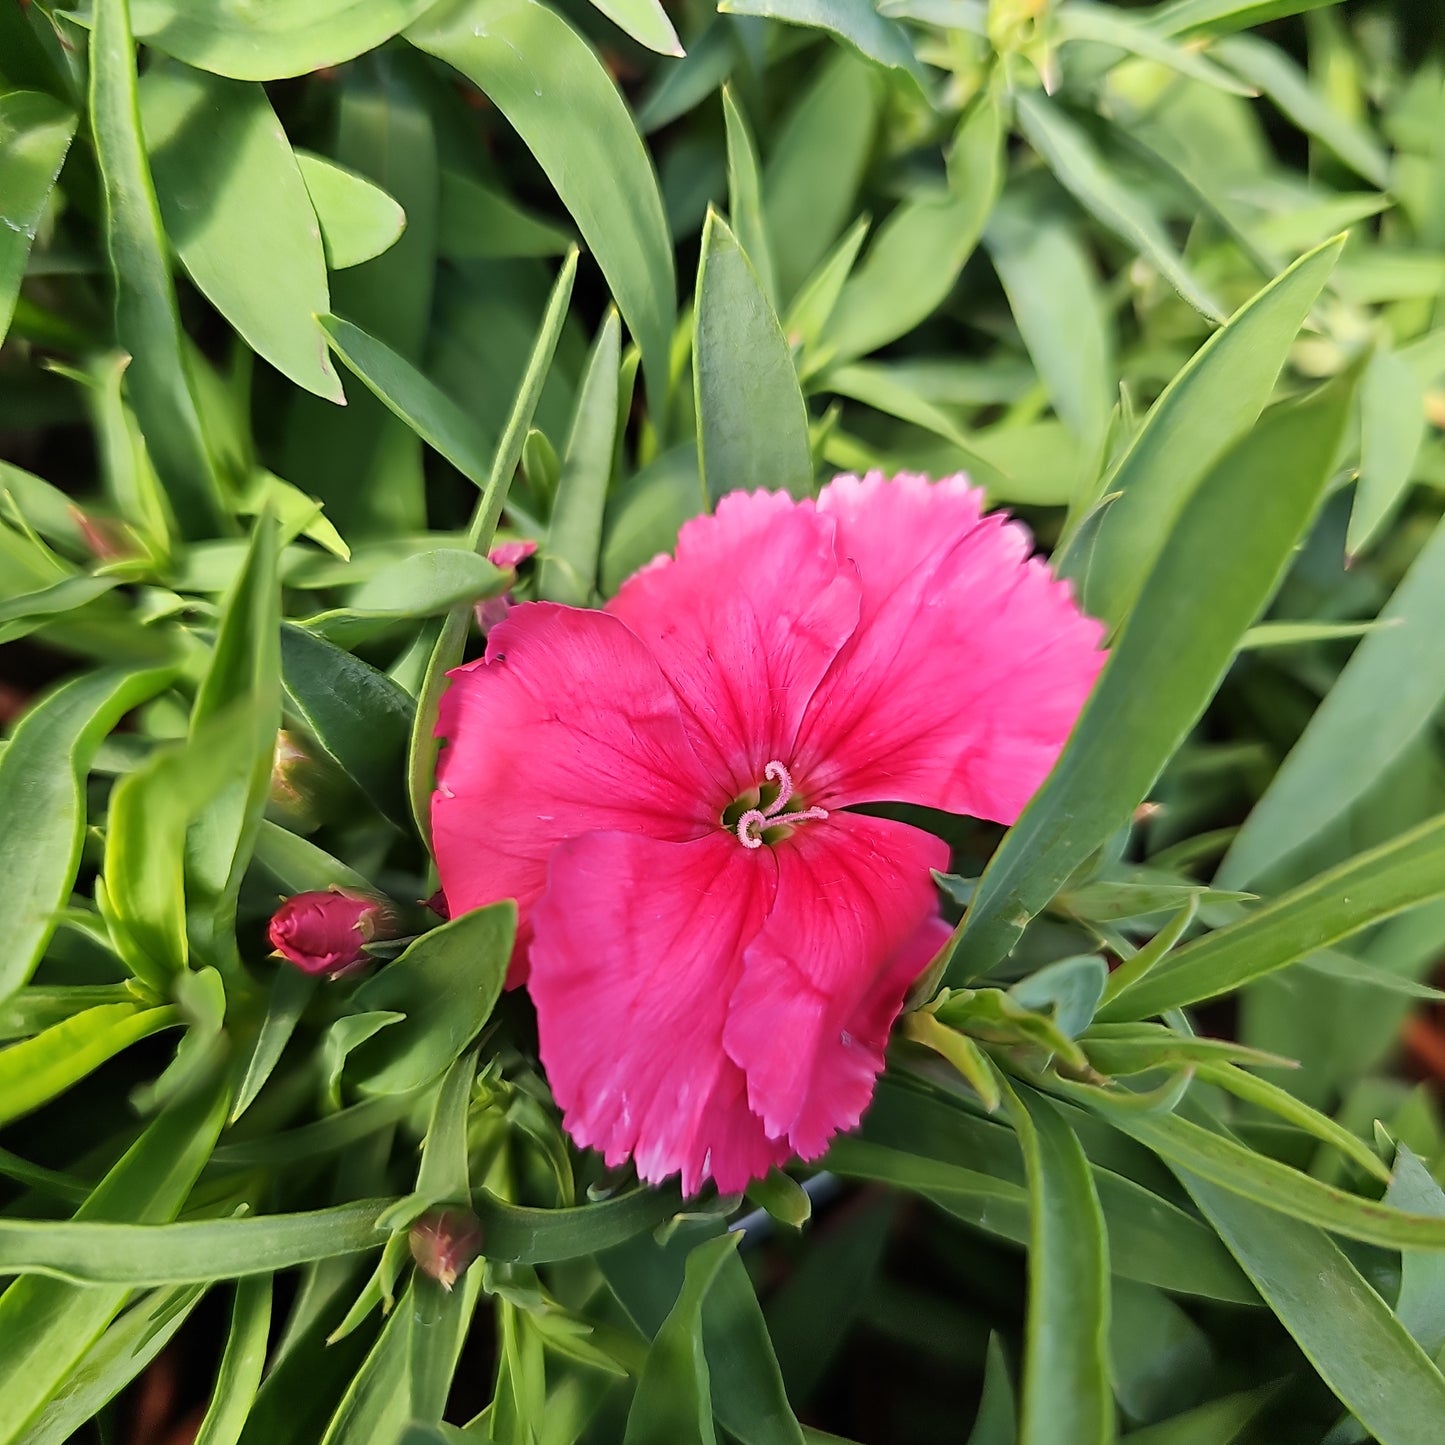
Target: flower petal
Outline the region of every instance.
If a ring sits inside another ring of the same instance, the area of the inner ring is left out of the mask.
[[[833,522],[821,517],[811,501],[798,502],[785,494],[759,492],[724,496],[713,514],[689,521],[680,532],[676,560],[662,557],[630,579],[608,606],[648,646],[677,690],[694,748],[730,798],[760,783],[769,760],[788,761],[807,700],[857,623],[858,583],[850,567],[840,565],[833,546]]]
[[[998,513],[981,517],[983,495],[958,476],[931,485],[923,476],[836,477],[820,495],[819,510],[836,521],[838,554],[855,562],[863,590],[858,628],[814,694],[801,729],[796,763],[811,802],[828,806],[869,801],[910,802],[1012,823],[1055,761],[1103,661],[1101,625],[1079,613],[1066,583],[1053,579],[1042,559],[1030,559],[1027,530]]]
[[[732,997],[723,1039],[728,1053],[747,1075],[749,1104],[771,1136],[784,1137],[804,1159],[820,1154],[833,1134],[855,1126],[871,1098],[888,1034],[910,984],[926,966],[948,931],[928,930],[937,917],[937,898],[929,869],[947,867],[947,845],[924,831],[892,820],[837,813],[824,822],[807,823],[773,849],[779,872],[778,890],[766,924],[745,952],[742,978]]]
[[[710,1176],[724,1193],[737,1190],[789,1156],[788,1145],[769,1139],[747,1104],[744,1076],[724,1051],[722,1037],[729,996],[742,971],[742,950],[763,923],[775,888],[776,870],[766,850],[746,851],[728,834],[717,831],[698,841],[671,844],[629,834],[595,833],[562,845],[553,857],[547,890],[537,906],[528,987],[537,1009],[541,1057],[568,1131],[577,1142],[600,1150],[610,1166],[633,1156],[640,1177],[655,1183],[681,1171],[683,1191],[693,1195]]]
[[[674,695],[650,654],[620,621],[598,612],[533,602],[515,607],[489,635],[486,658],[454,670],[441,702],[437,733],[448,740],[440,755],[431,813],[433,840],[441,882],[452,916],[508,897],[518,900],[520,960],[530,933],[527,914],[545,885],[548,855],[559,842],[601,829],[639,832],[680,841],[718,825],[703,807],[708,783],[688,745]]]

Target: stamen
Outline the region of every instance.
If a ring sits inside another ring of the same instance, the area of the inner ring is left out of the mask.
[[[744,847],[755,850],[763,845],[762,832],[767,828],[794,824],[813,819],[822,820],[828,817],[827,811],[816,807],[792,813],[781,812],[793,795],[794,787],[790,772],[782,762],[773,759],[764,769],[766,779],[777,784],[779,793],[765,808],[748,810],[739,817],[736,827],[737,837]]]

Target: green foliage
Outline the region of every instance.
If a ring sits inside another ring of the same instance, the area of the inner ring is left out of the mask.
[[[1445,928],[1444,604],[1445,600],[1445,49],[1416,0],[1169,0],[1156,6],[1071,0],[299,0],[0,0],[0,616],[9,724],[0,769],[0,1444],[127,1437],[136,1383],[172,1348],[193,1363],[176,1404],[207,1445],[575,1445],[968,1439],[975,1445],[1433,1443],[1445,1405],[1445,1121],[1394,1065],[1401,1020],[1436,1006]],[[806,498],[838,469],[969,473],[1024,520],[1110,636],[1110,660],[1057,767],[1012,830],[913,810],[954,849],[939,888],[954,942],[916,989],[861,1127],[736,1198],[683,1199],[571,1145],[549,1095],[525,995],[506,990],[518,925],[512,903],[439,920],[428,828],[440,693],[502,594],[595,606],[728,491],[769,486]],[[338,977],[308,978],[268,953],[277,895],[332,888],[385,894],[397,927]],[[480,1230],[480,1256],[440,1279],[416,1239],[439,1210]],[[515,572],[487,560],[498,540],[538,548]]]

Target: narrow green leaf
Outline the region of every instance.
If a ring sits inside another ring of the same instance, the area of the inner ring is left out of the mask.
[[[249,730],[249,757],[244,732],[235,735],[239,775],[216,802],[202,812],[187,839],[187,863],[196,905],[209,917],[209,936],[219,941],[221,958],[237,963],[233,938],[238,895],[267,802],[281,716],[279,534],[269,510],[255,523],[244,563],[225,600],[209,663],[192,708],[190,731],[192,738],[226,712]]]
[[[862,1128],[863,1139],[836,1139],[828,1156],[829,1166],[856,1177],[875,1178],[912,1188],[976,1227],[1026,1244],[1028,1227],[1023,1165],[1014,1131],[946,1097],[926,1096],[883,1079]],[[1095,1163],[1094,1180],[1111,1241],[1110,1265],[1120,1275],[1173,1292],[1245,1304],[1258,1303],[1249,1285],[1207,1226],[1151,1188]],[[974,1167],[960,1170],[960,1158]]]
[[[1181,1034],[1162,1024],[1138,1023],[1093,1024],[1082,1041],[1091,1061],[1099,1071],[1113,1078],[1200,1062],[1212,1063],[1229,1062],[1256,1068],[1290,1069],[1296,1066],[1293,1060],[1229,1040]]]
[[[776,307],[777,295],[763,212],[758,156],[751,132],[729,86],[724,85],[722,92],[728,162],[728,213],[732,229],[744,253],[750,261],[769,304]]]
[[[337,1383],[345,1390],[321,1439],[322,1445],[382,1445],[401,1445],[401,1436],[406,1427],[409,1404],[407,1385],[414,1292],[409,1285],[364,1360],[348,1379],[344,1374]]]
[[[28,1438],[27,1428],[127,1301],[129,1287],[83,1287],[33,1276],[13,1282],[0,1297],[0,1443],[14,1445]],[[168,1108],[105,1177],[75,1216],[82,1228],[98,1221],[129,1220],[135,1225],[172,1219],[178,1213],[213,1148],[224,1120],[228,1101],[222,1090],[202,1090]]]
[[[1160,34],[1175,35],[1196,31],[1219,34],[1250,27],[1337,3],[1337,0],[1175,0],[1172,4],[1163,5],[1150,20],[1152,25]]]
[[[310,1261],[380,1248],[385,1238],[376,1229],[377,1218],[393,1201],[368,1200],[304,1213],[176,1223],[48,1222],[0,1219],[0,1269],[13,1274],[37,1274],[81,1284],[118,1284],[144,1286],[197,1282],[270,1273]]]
[[[785,303],[822,260],[841,231],[853,220],[857,193],[872,148],[882,100],[882,88],[875,68],[840,49],[820,70],[789,111],[766,158],[763,179],[764,211],[780,303]]]
[[[23,637],[45,626],[51,619],[86,606],[119,586],[122,579],[111,576],[75,576],[36,591],[25,592],[0,605],[0,645]]]
[[[713,502],[735,490],[784,489],[801,498],[812,493],[812,471],[806,411],[789,347],[755,272],[730,229],[711,211],[704,227],[698,274],[693,366],[702,473],[707,496]]]
[[[805,378],[811,371],[808,354],[818,349],[870,228],[868,218],[860,217],[822,262],[795,297],[784,319],[784,332],[792,346],[802,345],[805,359],[799,370]],[[828,349],[822,348],[824,360],[832,354]]]
[[[749,1274],[739,1255],[726,1255],[703,1306],[703,1341],[708,1364],[715,1417],[742,1445],[802,1445],[801,1431],[788,1400],[767,1325]]]
[[[174,1007],[145,1008],[135,1003],[114,1003],[87,1009],[26,1040],[0,1050],[0,1124],[6,1124],[30,1112],[61,1093],[133,1043],[181,1021]]]
[[[684,52],[671,21],[659,0],[591,0],[598,10],[640,44],[657,53],[680,58]]]
[[[404,210],[386,191],[362,175],[323,156],[297,150],[294,154],[321,232],[327,268],[334,270],[352,267],[380,255],[398,240],[407,223]]]
[[[1172,380],[1150,411],[1137,436],[1102,488],[1120,496],[1104,513],[1091,541],[1092,558],[1082,590],[1085,609],[1116,625],[1126,616],[1183,506],[1218,459],[1253,427],[1269,400],[1289,350],[1337,261],[1344,238],[1337,238],[1308,253],[1241,307]]]
[[[727,1256],[737,1248],[741,1236],[727,1232],[698,1246],[689,1257],[684,1283],[671,1312],[659,1330],[639,1381],[628,1417],[624,1445],[716,1445],[709,1372],[702,1336],[702,1309],[708,1293]]]
[[[347,1073],[361,1088],[372,1093],[405,1093],[430,1081],[447,1069],[488,1020],[505,982],[516,926],[516,906],[510,900],[457,917],[419,938],[397,959],[355,991],[351,1002],[358,1011],[399,1012],[406,1016],[364,1043],[352,1054]]]
[[[288,623],[282,627],[281,646],[283,682],[289,703],[327,753],[348,774],[379,809],[399,824],[405,824],[407,813],[402,768],[415,711],[414,700],[384,674],[308,630]]]
[[[1383,1445],[1433,1445],[1445,1403],[1445,1380],[1349,1259],[1326,1235],[1244,1199],[1184,1169],[1180,1178],[1329,1388]]]
[[[1133,1432],[1127,1438],[1130,1445],[1234,1445],[1248,1426],[1277,1393],[1277,1386],[1265,1386],[1258,1389],[1228,1395]]]
[[[674,549],[681,526],[704,509],[696,446],[689,441],[662,454],[621,486],[609,501],[604,517],[604,541],[600,564],[599,589],[605,597],[615,593],[628,576],[660,553]]]
[[[1395,1308],[1396,1316],[1429,1357],[1436,1360],[1445,1344],[1445,1253],[1405,1249],[1401,1255],[1401,1285]],[[1445,1193],[1424,1162],[1402,1142],[1397,1148],[1392,1179],[1383,1202],[1416,1214],[1445,1215]]]
[[[64,491],[38,476],[8,462],[0,462],[0,496],[4,494],[35,531],[67,555],[77,559],[84,559],[90,555],[72,498]]]
[[[960,125],[950,158],[951,193],[903,201],[878,230],[859,269],[846,283],[822,338],[842,360],[866,354],[911,331],[942,305],[976,246],[1001,189],[1004,173],[1004,122],[998,100],[990,90],[979,97]]]
[[[1390,158],[1371,134],[1311,87],[1305,74],[1283,50],[1253,35],[1237,35],[1217,42],[1212,48],[1213,56],[1259,89],[1295,124],[1327,146],[1336,156],[1382,191],[1390,188],[1391,180]]]
[[[6,919],[7,946],[0,956],[0,1001],[8,997],[29,979],[50,941],[58,914],[68,897],[79,865],[86,820],[84,782],[97,746],[123,715],[163,689],[175,676],[171,669],[131,673],[103,669],[71,680],[46,696],[26,713],[0,758],[0,861],[0,915]]]
[[[1221,888],[1245,888],[1322,833],[1364,795],[1430,725],[1445,698],[1445,651],[1440,647],[1439,622],[1445,611],[1445,524],[1441,522],[1380,614],[1381,627],[1361,642],[1235,838],[1215,878]],[[1391,699],[1388,709],[1380,706],[1382,696]]]
[[[1445,816],[1440,816],[1350,860],[1263,905],[1241,920],[1184,946],[1145,980],[1123,991],[1101,1010],[1101,1019],[1142,1018],[1227,993],[1341,941],[1357,931],[1445,893]]]
[[[0,1176],[22,1185],[25,1189],[35,1191],[37,1195],[68,1206],[83,1203],[89,1191],[86,1185],[64,1173],[32,1164],[4,1149],[0,1149]]]
[[[264,819],[258,834],[255,857],[288,893],[322,891],[335,887],[354,888],[366,891],[376,891],[373,884],[366,878],[331,856],[312,842]]]
[[[1047,162],[1062,185],[1103,225],[1117,234],[1147,259],[1187,302],[1211,320],[1223,322],[1224,316],[1216,301],[1197,282],[1174,247],[1162,225],[1140,193],[1130,189],[1109,170],[1086,135],[1058,104],[1044,98],[1041,92],[1019,91],[1015,96],[1016,115],[1023,135]]]
[[[1102,449],[1116,395],[1115,373],[1111,329],[1092,262],[1069,225],[1047,212],[1041,214],[1011,199],[999,204],[989,219],[985,240],[1009,301],[1010,311],[1056,411],[1086,454]]]
[[[265,1363],[272,1305],[272,1277],[264,1274],[242,1279],[237,1286],[229,1334],[209,1406],[198,1432],[195,1445],[235,1445],[239,1439],[259,1387]]]
[[[0,1007],[0,1039],[6,1040],[30,1037],[89,1008],[116,1003],[136,1004],[136,996],[127,982],[95,985],[62,985],[54,987],[29,987],[19,990]],[[95,928],[92,915],[83,915],[87,931],[102,947],[108,944],[103,927]],[[77,928],[81,927],[79,918],[72,916]]]
[[[274,974],[267,1000],[266,1012],[240,1077],[234,1105],[228,1122],[233,1124],[249,1107],[269,1079],[281,1057],[307,1004],[318,986],[319,980],[294,968],[282,966]]]
[[[865,58],[888,68],[903,71],[924,86],[924,73],[906,30],[897,22],[881,15],[870,0],[720,0],[719,11],[725,14],[758,16],[790,24],[825,30],[839,38]]]
[[[1363,372],[1360,391],[1361,421],[1361,453],[1360,472],[1346,540],[1347,554],[1357,556],[1375,541],[1404,498],[1413,476],[1414,466],[1427,430],[1425,393],[1412,367],[1388,346],[1380,346]]]
[[[1017,1445],[1017,1424],[1014,1390],[1000,1337],[995,1333],[990,1333],[982,1391],[967,1445]]]
[[[468,546],[484,555],[491,546],[562,331],[576,273],[577,250],[570,251],[557,277],[507,421],[486,474],[468,532]],[[447,683],[447,673],[461,662],[470,620],[469,608],[454,608],[447,617],[433,647],[417,702],[408,748],[407,785],[411,813],[421,837],[430,841],[430,803],[439,744],[434,732],[441,694]]]
[[[191,823],[225,792],[243,787],[252,773],[255,699],[244,698],[210,717],[186,741],[157,750],[146,763],[121,779],[111,795],[102,877],[97,884],[97,897],[124,960],[135,975],[157,992],[168,993],[172,978],[186,968],[190,957],[185,888],[187,838]]]
[[[68,1381],[33,1424],[26,1436],[26,1445],[66,1445],[89,1424],[93,1425],[108,1403],[142,1374],[185,1324],[204,1294],[204,1285],[161,1290],[139,1300],[94,1343]]]
[[[346,606],[329,610],[302,620],[301,625],[343,647],[351,647],[392,629],[396,623],[445,614],[456,605],[469,605],[505,590],[507,574],[479,554],[454,547],[415,553],[383,568],[351,594]]]
[[[1205,707],[1227,669],[1240,638],[1274,590],[1323,490],[1345,418],[1347,394],[1337,385],[1302,405],[1279,408],[1223,458],[1190,498],[1167,540],[1057,766],[992,858],[960,930],[962,943],[952,966],[953,981],[984,970],[1012,947],[1022,929],[1093,850],[1125,822]],[[1136,701],[1146,687],[1152,706],[1141,713]],[[1247,512],[1252,525],[1242,533],[1237,518]]]
[[[943,409],[918,395],[906,381],[898,381],[887,363],[857,362],[827,370],[816,382],[818,388],[857,400],[877,410],[919,426],[950,442],[967,465],[974,481],[985,486],[992,497],[1008,496],[1014,487],[1014,478],[979,451],[976,437],[965,434]]]
[[[507,1204],[481,1189],[475,1197],[473,1207],[482,1222],[485,1255],[494,1261],[527,1265],[552,1263],[597,1253],[652,1229],[682,1209],[682,1202],[675,1189],[639,1188],[598,1203],[566,1208],[544,1209]]]
[[[141,131],[137,99],[136,59],[127,0],[97,0],[90,43],[90,111],[107,210],[107,244],[116,291],[116,336],[132,358],[127,377],[128,394],[182,532],[191,537],[215,534],[221,522],[219,485],[189,384],[165,240]]]
[[[296,1129],[220,1145],[215,1154],[216,1163],[228,1166],[282,1166],[312,1161],[349,1148],[392,1126],[415,1106],[415,1100],[400,1096],[368,1100]]]
[[[899,1023],[900,1032],[905,1037],[932,1050],[948,1061],[975,1092],[986,1110],[992,1114],[1001,1102],[996,1076],[988,1057],[977,1043],[966,1034],[944,1025],[931,1013],[925,1009],[905,1013]]]
[[[642,352],[652,411],[657,418],[664,414],[675,303],[675,279],[670,238],[652,164],[617,89],[585,42],[559,15],[532,0],[447,0],[406,31],[409,41],[449,63],[478,85],[514,126],[572,214]]]
[[[1330,1185],[1179,1115],[1147,1116],[1108,1105],[1099,1109],[1117,1129],[1144,1144],[1172,1167],[1206,1179],[1227,1191],[1297,1222],[1391,1249],[1414,1248],[1436,1251],[1445,1249],[1445,1216],[1407,1212]]]
[[[621,361],[620,328],[616,311],[609,310],[594,346],[577,399],[538,579],[539,596],[578,607],[587,605],[597,585],[603,522],[618,424]]]
[[[1364,1173],[1388,1183],[1391,1173],[1372,1148],[1339,1123],[1307,1105],[1287,1091],[1226,1061],[1214,1060],[1200,1063],[1194,1071],[1200,1082],[1216,1085],[1251,1104],[1273,1113],[1302,1131],[1313,1135],[1348,1158]]]
[[[1280,621],[1261,623],[1249,629],[1239,645],[1241,651],[1305,645],[1316,642],[1357,639],[1379,629],[1379,621],[1309,623]]]
[[[1108,1362],[1108,1244],[1104,1220],[1084,1151],[1053,1104],[1037,1095],[1019,1095],[1005,1083],[1002,1091],[1017,1133],[1029,1185],[1030,1205],[1028,1308],[1022,1393],[1021,1445],[1110,1445],[1116,1435]]]
[[[0,343],[7,334],[33,242],[51,192],[67,154],[76,126],[76,116],[70,109],[49,95],[29,90],[15,90],[0,96]]]
[[[332,367],[315,319],[331,311],[325,259],[316,215],[295,157],[262,85],[223,79],[177,65],[148,70],[139,90],[144,136],[166,234],[196,286],[259,354],[298,385],[333,402],[345,402],[341,382]]]
[[[322,317],[321,324],[333,348],[347,365],[391,411],[478,487],[484,487],[489,470],[486,440],[474,420],[399,353],[346,320],[336,317]]]
[[[202,69],[241,80],[269,80],[301,76],[346,62],[383,44],[428,7],[432,0],[315,0],[300,7],[289,4],[239,11],[227,0],[146,0],[139,9],[138,34],[157,48]]]
[[[411,1300],[408,1380],[412,1423],[402,1445],[417,1437],[422,1422],[441,1427],[457,1366],[482,1286],[482,1269],[478,1266],[468,1271],[456,1288],[448,1288],[419,1272],[414,1273],[410,1289]],[[440,1445],[445,1445],[445,1436],[438,1437]]]
[[[506,259],[537,256],[557,256],[565,254],[574,242],[566,232],[521,207],[509,196],[456,171],[444,169],[441,174],[441,204],[439,230],[439,250],[451,259]]]
[[[468,1124],[473,1085],[477,1074],[478,1051],[474,1048],[458,1058],[449,1066],[438,1090],[427,1129],[417,1181],[416,1195],[432,1204],[442,1203],[466,1205],[470,1203]]]
[[[1232,94],[1254,97],[1258,93],[1253,87],[1239,82],[1225,70],[1194,50],[1173,43],[1157,31],[1137,22],[1129,15],[1099,4],[1076,0],[1060,12],[1057,20],[1061,39],[1087,41],[1116,47],[1122,51],[1154,61],[1190,78]]]
[[[1162,1291],[1115,1279],[1111,1293],[1110,1340],[1111,1371],[1115,1396],[1123,1413],[1134,1420],[1154,1421],[1201,1397],[1211,1386],[1218,1365],[1210,1335]]]
[[[430,337],[438,280],[436,241],[439,180],[437,121],[430,103],[435,87],[424,66],[402,48],[391,47],[340,73],[334,88],[334,158],[384,188],[405,210],[408,224],[399,239],[380,256],[330,278],[334,309],[418,364]],[[353,389],[346,411],[297,398],[286,420],[279,470],[288,477],[301,478],[326,501],[331,516],[350,537],[408,534],[425,529],[426,492],[420,447],[369,398]]]
[[[726,1258],[703,1305],[703,1345],[707,1357],[715,1419],[743,1445],[802,1445],[802,1432],[789,1405],[769,1329],[742,1258],[735,1254]],[[642,1333],[650,1338],[658,1332],[683,1284],[687,1256],[698,1241],[719,1234],[724,1226],[720,1219],[689,1222],[668,1233],[665,1241],[642,1233],[602,1254],[597,1261],[611,1291]]]
[[[1445,991],[1394,972],[1390,968],[1371,963],[1339,950],[1325,949],[1309,955],[1299,961],[1297,968],[1324,977],[1363,985],[1383,993],[1390,993],[1437,1002],[1445,1002]]]

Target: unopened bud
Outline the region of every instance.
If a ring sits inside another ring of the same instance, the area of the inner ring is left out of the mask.
[[[277,954],[308,974],[335,975],[365,960],[367,943],[394,938],[397,934],[397,915],[389,901],[377,895],[341,888],[297,894],[285,900],[272,918],[268,934]]]
[[[457,1208],[441,1208],[430,1210],[412,1225],[409,1234],[409,1249],[419,1269],[449,1291],[481,1252],[482,1222],[468,1210]]]
[[[321,770],[314,755],[297,735],[283,729],[277,732],[268,797],[268,813],[273,820],[296,832],[307,833],[314,831],[324,821],[320,795],[325,791]]]
[[[505,588],[510,589],[517,580],[517,570],[521,563],[532,556],[537,551],[537,543],[526,538],[497,544],[488,552],[488,561],[506,575]],[[504,619],[514,602],[510,590],[505,590],[498,595],[486,598],[476,604],[474,611],[479,632],[485,637],[495,625]]]
[[[512,572],[511,581],[515,581],[516,571],[520,563],[534,555],[537,550],[537,543],[529,539],[518,539],[497,544],[488,551],[488,561],[500,570]]]

